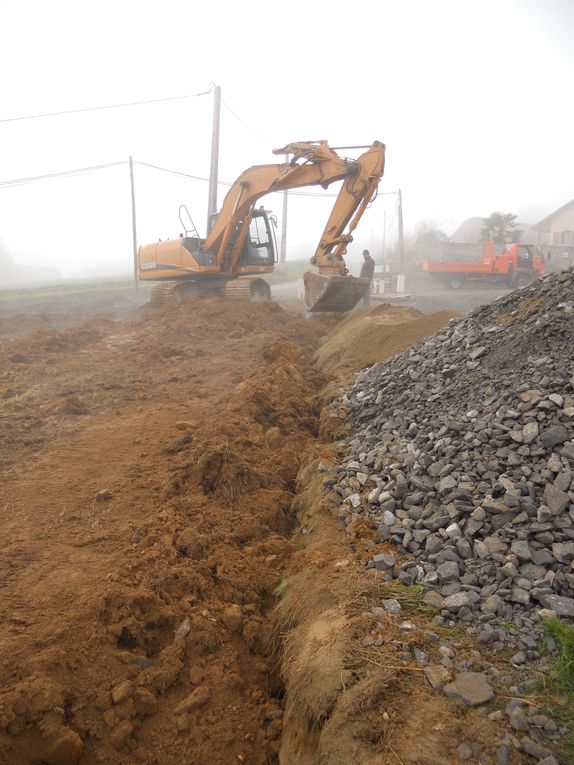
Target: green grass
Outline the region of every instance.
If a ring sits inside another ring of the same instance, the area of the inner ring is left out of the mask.
[[[279,603],[285,596],[287,592],[288,588],[288,580],[284,579],[279,584],[274,591],[274,595]]]
[[[383,593],[384,597],[396,599],[405,609],[415,610],[429,612],[436,612],[437,609],[425,603],[424,598],[427,590],[423,585],[415,584],[409,586],[399,583],[385,585]]]
[[[1,304],[23,302],[28,303],[77,296],[85,297],[92,295],[97,298],[103,294],[118,293],[134,294],[134,286],[133,279],[103,279],[105,280],[68,281],[70,282],[55,283],[26,287],[19,287],[10,289],[0,290],[0,300]],[[138,288],[140,292],[147,293],[152,285],[139,283]]]
[[[568,729],[568,735],[558,743],[558,749],[565,761],[574,761],[574,626],[556,618],[547,620],[544,625],[545,633],[542,650],[547,647],[548,638],[552,638],[558,647],[558,653],[551,667],[547,690],[554,691],[560,698],[549,701],[550,711],[559,723]]]
[[[545,621],[545,632],[546,636],[552,637],[558,646],[559,650],[559,654],[552,667],[551,676],[551,682],[554,689],[574,703],[574,626],[568,624],[556,618]]]

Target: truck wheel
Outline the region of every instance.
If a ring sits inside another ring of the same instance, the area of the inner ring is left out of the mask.
[[[464,278],[461,276],[451,276],[448,280],[448,286],[452,289],[462,289],[464,282]]]

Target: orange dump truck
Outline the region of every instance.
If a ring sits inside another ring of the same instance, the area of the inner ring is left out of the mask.
[[[476,283],[487,283],[504,284],[510,287],[524,287],[544,271],[544,260],[542,248],[538,245],[534,244],[515,243],[507,245],[505,251],[497,254],[494,242],[484,242],[480,261],[475,263],[459,262],[437,262],[425,259],[421,267],[434,278],[441,281],[454,290],[467,286],[472,286]]]

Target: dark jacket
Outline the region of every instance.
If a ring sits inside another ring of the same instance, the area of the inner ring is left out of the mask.
[[[369,255],[366,259],[362,265],[360,273],[360,278],[367,278],[372,279],[374,272],[375,266],[375,262],[373,258]]]

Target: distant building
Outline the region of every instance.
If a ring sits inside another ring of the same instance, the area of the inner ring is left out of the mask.
[[[481,232],[485,224],[485,218],[479,217],[472,217],[463,221],[458,228],[454,231],[450,237],[450,241],[455,242],[473,244],[480,240]]]
[[[535,227],[539,232],[543,246],[548,266],[554,269],[560,269],[574,266],[574,198],[537,223]]]
[[[535,227],[544,237],[544,244],[555,246],[560,245],[574,245],[574,199],[573,199],[539,222]]]

